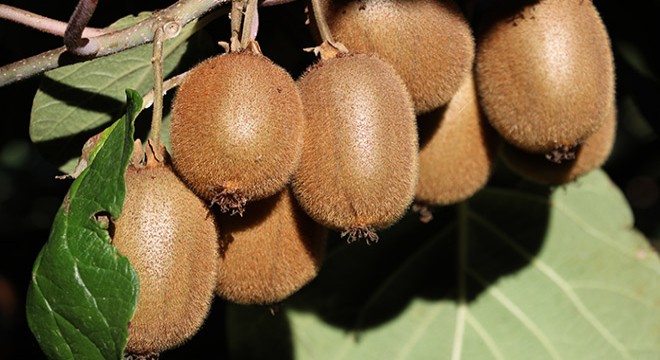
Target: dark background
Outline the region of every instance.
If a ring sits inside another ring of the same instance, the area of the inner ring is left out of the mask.
[[[28,132],[32,99],[39,84],[39,76],[0,88],[0,205],[0,359],[39,359],[44,357],[26,324],[24,305],[32,265],[42,245],[47,239],[52,221],[70,182],[55,180],[58,170],[42,158],[30,141]],[[619,112],[619,125],[614,152],[605,167],[612,179],[624,192],[634,212],[637,227],[656,245],[660,239],[660,118],[659,114],[660,90],[658,79],[660,68],[657,15],[660,11],[660,1],[623,2],[619,1],[595,1],[611,35],[617,70],[617,101]],[[62,45],[61,39],[0,19],[0,66]],[[164,359],[189,358],[213,347],[218,359],[226,357],[216,349],[224,347],[224,304],[217,301],[203,330],[188,345],[166,354]],[[125,15],[164,7],[174,1],[115,1],[109,2],[101,1],[90,26],[103,27]],[[302,4],[292,4],[262,10],[262,30],[271,28],[273,36],[300,37],[300,27],[286,23],[292,13],[299,15]],[[11,1],[3,2],[66,22],[75,5],[75,1]],[[294,74],[301,71],[300,62],[290,61],[286,55],[274,55],[276,61],[288,67]],[[223,40],[225,22],[220,22],[209,29],[215,39]],[[266,55],[270,55],[272,47],[265,42],[261,46]]]

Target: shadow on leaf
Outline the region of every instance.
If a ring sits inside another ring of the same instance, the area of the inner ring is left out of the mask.
[[[361,332],[376,328],[396,318],[416,299],[457,304],[475,301],[492,284],[528,266],[543,245],[549,217],[549,193],[547,188],[523,183],[526,188],[507,188],[486,189],[464,203],[454,206],[435,209],[434,220],[427,224],[421,223],[416,214],[410,213],[395,226],[381,233],[380,242],[370,246],[363,243],[348,244],[336,235],[329,240],[328,255],[319,275],[315,280],[283,304],[290,311],[312,314],[332,326],[356,335],[359,342]],[[269,320],[264,309],[253,311],[249,308],[231,307],[228,316],[241,317],[243,323],[261,322],[257,331],[251,326],[249,332],[243,327],[229,327],[230,339],[247,343],[259,335],[263,341],[284,352],[270,354],[283,359],[291,358],[291,333],[286,338],[281,333],[286,329],[281,318]],[[243,348],[233,348],[231,353],[244,357]],[[278,334],[276,339],[268,339],[273,334]]]

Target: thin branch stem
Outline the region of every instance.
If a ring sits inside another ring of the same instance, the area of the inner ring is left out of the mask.
[[[222,5],[232,0],[181,0],[166,9],[153,13],[150,17],[130,27],[91,38],[99,44],[99,50],[91,59],[112,54],[152,42],[154,33],[155,24],[167,19],[170,23],[177,23],[180,29],[187,24]],[[6,85],[64,65],[85,61],[91,58],[82,58],[66,57],[65,48],[61,47],[11,64],[0,67],[0,86]]]
[[[183,73],[175,76],[168,79],[163,82],[162,89],[162,95],[160,96],[165,96],[167,92],[175,87],[179,86],[187,74],[188,72]],[[153,88],[143,96],[143,103],[142,110],[146,109],[150,107],[154,104],[155,94]]]
[[[164,30],[163,26],[158,26],[155,31],[154,36],[154,40],[152,61],[154,82],[153,89],[154,95],[152,115],[151,130],[149,137],[158,149],[160,146],[160,136],[162,119],[163,103],[163,75],[162,64],[164,36]]]
[[[21,9],[13,7],[8,5],[0,4],[0,19],[4,19],[18,23],[52,35],[63,37],[68,23],[46,17]],[[108,31],[100,29],[87,27],[82,31],[82,37],[93,37],[102,35]]]
[[[99,46],[94,38],[82,38],[83,30],[89,22],[95,10],[99,0],[80,0],[69,20],[64,36],[64,43],[68,51],[79,56],[93,56],[98,50]]]

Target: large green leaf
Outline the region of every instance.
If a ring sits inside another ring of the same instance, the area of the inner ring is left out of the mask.
[[[30,126],[30,135],[32,140],[47,157],[66,172],[71,172],[80,153],[80,148],[86,139],[98,132],[121,114],[123,107],[124,89],[131,88],[144,95],[153,87],[152,52],[152,45],[147,44],[112,55],[56,69],[46,73],[34,98]],[[193,21],[181,30],[178,36],[165,42],[163,53],[163,72],[166,77],[170,76],[188,53],[191,42],[189,38],[198,30],[197,21]],[[125,17],[111,26],[114,28],[121,28],[137,22],[150,14]],[[190,58],[190,63],[197,60]]]
[[[410,216],[372,246],[338,243],[332,248],[318,278],[282,306],[278,314],[271,316],[267,309],[231,306],[229,312],[229,343],[233,358],[364,359],[660,359],[660,260],[648,243],[633,227],[632,215],[622,195],[602,171],[596,171],[577,182],[550,192],[540,187],[484,190],[472,199],[454,208],[441,209],[432,223],[423,226]]]
[[[111,245],[108,230],[109,220],[119,217],[125,194],[124,176],[133,148],[133,122],[141,107],[141,95],[135,91],[127,90],[128,104],[126,115],[104,131],[90,157],[89,165],[72,184],[55,218],[49,240],[42,249],[35,263],[27,296],[27,317],[30,328],[48,357],[54,359],[121,359],[127,341],[128,324],[137,305],[138,281],[137,275],[127,259]]]

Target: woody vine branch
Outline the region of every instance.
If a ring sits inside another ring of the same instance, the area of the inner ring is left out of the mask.
[[[84,57],[71,54],[64,46],[0,67],[0,87],[62,66],[76,63],[112,54],[152,42],[154,38],[155,29],[165,20],[173,26],[181,28],[190,22],[203,16],[223,5],[229,3],[230,0],[181,0],[169,7],[155,12],[148,18],[132,26],[119,30],[98,34],[105,31],[84,31],[80,34],[84,39],[88,35],[86,47],[95,49]],[[0,9],[0,17],[39,29],[47,28],[46,32],[59,35],[64,33],[63,28],[63,23],[4,5]]]

